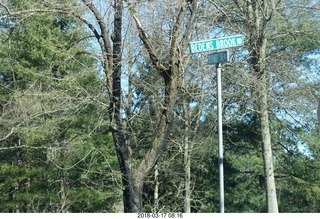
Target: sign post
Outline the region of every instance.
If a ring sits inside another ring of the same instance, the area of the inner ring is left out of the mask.
[[[221,63],[229,62],[229,51],[222,51],[208,54],[208,65],[216,65],[217,83],[217,96],[218,126],[218,155],[219,177],[219,183],[220,205],[220,213],[224,213],[224,181],[223,158],[223,140],[222,117],[222,107],[221,70]],[[244,45],[243,36],[241,35],[236,35],[234,36],[226,37],[209,40],[190,42],[189,47],[191,53],[197,53],[209,51],[214,50],[218,50],[232,47],[236,47]]]
[[[208,54],[208,64],[211,65],[215,64],[216,65],[217,85],[217,100],[218,122],[218,156],[219,178],[219,184],[220,204],[220,213],[224,213],[224,179],[223,158],[223,139],[222,118],[222,99],[221,78],[221,63],[224,63],[229,62],[229,51],[220,51],[222,52],[211,53],[213,54]]]
[[[218,157],[219,177],[219,183],[220,203],[220,213],[224,213],[224,178],[223,159],[223,138],[222,119],[222,97],[221,92],[222,94],[221,87],[221,63],[217,63],[216,65],[217,83],[217,92],[218,100],[217,104],[218,114]]]

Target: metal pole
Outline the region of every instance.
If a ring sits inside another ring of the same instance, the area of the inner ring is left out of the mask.
[[[217,105],[218,115],[218,155],[219,175],[219,183],[220,201],[220,213],[224,213],[224,182],[223,163],[223,141],[222,122],[222,104],[221,85],[221,63],[217,63],[216,65],[217,81],[217,91],[218,101]]]

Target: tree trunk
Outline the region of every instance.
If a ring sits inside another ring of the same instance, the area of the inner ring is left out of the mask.
[[[63,213],[67,213],[68,211],[68,206],[67,208],[68,203],[67,192],[67,187],[66,170],[64,168],[65,166],[63,165],[61,170],[60,171],[60,203],[61,201],[60,212]],[[65,162],[64,160],[63,162]]]
[[[191,190],[190,186],[191,180],[190,161],[190,155],[189,136],[189,124],[186,115],[185,119],[186,119],[185,125],[184,142],[184,213],[191,213]]]
[[[187,3],[182,3],[172,30],[172,38],[170,46],[169,55],[170,64],[166,66],[162,65],[158,56],[155,51],[155,46],[143,28],[137,13],[130,3],[127,3],[135,21],[139,34],[139,36],[148,52],[151,61],[165,82],[165,95],[161,115],[156,134],[149,149],[145,155],[138,168],[135,172],[135,180],[142,183],[146,176],[151,172],[167,145],[167,139],[171,125],[172,113],[172,108],[176,102],[176,98],[179,86],[181,86],[182,78],[181,70],[182,66],[181,54],[181,50],[183,51],[186,49],[194,19],[197,0],[192,3],[193,12],[191,17],[189,18],[189,22],[181,43],[183,45],[181,49],[178,46],[178,36],[179,32],[178,28],[181,23],[187,7]]]
[[[267,73],[265,67],[266,60],[265,57],[267,40],[265,36],[261,36],[254,45],[257,47],[252,50],[254,51],[258,51],[258,53],[254,52],[252,54],[252,63],[254,71],[257,77],[257,82],[256,80],[257,88],[257,98],[256,102],[259,113],[260,119],[261,136],[262,144],[262,149],[264,165],[264,171],[266,191],[266,202],[267,208],[269,213],[278,213],[278,204],[277,202],[276,191],[274,173],[272,153],[271,135],[270,133],[268,109],[268,90]]]
[[[91,0],[82,0],[85,5],[90,9],[97,21],[100,31],[95,30],[95,25],[90,23],[85,19],[81,19],[93,32],[98,41],[102,51],[103,59],[103,65],[107,80],[106,85],[110,100],[108,113],[110,121],[110,127],[122,176],[124,212],[139,212],[143,211],[142,198],[143,184],[146,177],[150,174],[167,145],[167,139],[170,128],[172,113],[172,108],[175,103],[178,89],[181,83],[182,53],[186,50],[193,27],[197,6],[197,1],[190,2],[186,1],[181,2],[174,25],[172,29],[172,37],[168,57],[170,63],[165,66],[160,62],[161,58],[154,48],[157,46],[151,39],[145,31],[142,25],[134,4],[127,0],[124,0],[135,21],[138,31],[139,37],[142,41],[152,63],[162,77],[165,83],[165,95],[161,114],[156,133],[150,147],[137,167],[133,171],[131,156],[131,151],[126,132],[126,127],[123,122],[121,111],[121,97],[122,49],[122,34],[123,0],[115,0],[113,5],[114,11],[113,32],[111,35],[112,44],[110,41],[110,36],[108,27],[104,21],[104,17],[99,12]],[[179,28],[185,20],[183,19],[185,15],[189,16],[184,33],[180,33]],[[189,8],[190,14],[186,13]]]
[[[204,95],[204,79],[205,78],[201,77],[201,83],[192,77],[190,80],[184,81],[183,86],[186,92],[187,92],[183,98],[183,110],[184,132],[184,137],[183,141],[184,147],[184,213],[191,213],[191,156],[193,148],[195,144],[195,135],[199,126],[201,111],[202,113],[202,106]],[[194,83],[195,80],[197,85],[201,84],[201,96],[198,103],[199,105],[197,110],[195,111],[191,108],[192,99],[190,99],[190,95],[195,91],[197,86]]]
[[[121,95],[122,89],[121,85],[122,65],[122,26],[123,0],[116,0],[114,3],[115,12],[114,13],[114,31],[112,36],[113,46],[112,66],[111,89],[110,103],[109,107],[110,129],[112,133],[122,177],[124,212],[142,212],[142,197],[143,181],[137,180],[132,170],[131,161],[131,151],[130,147],[127,143],[125,130],[123,124],[121,113]]]
[[[318,97],[318,107],[317,112],[318,126],[318,132],[320,135],[320,97]]]
[[[256,105],[258,109],[260,120],[260,128],[262,144],[262,151],[264,166],[265,187],[266,189],[266,202],[267,208],[269,213],[278,213],[278,208],[276,192],[274,173],[273,161],[272,152],[272,148],[269,119],[268,110],[268,104],[267,100],[268,96],[266,76],[265,74],[257,83],[259,83],[257,94],[257,100]]]
[[[261,94],[259,97],[258,104],[260,116],[260,122],[262,142],[262,149],[264,165],[264,171],[266,191],[266,200],[267,208],[269,213],[278,213],[278,204],[277,202],[276,191],[274,173],[272,153],[272,148],[270,131],[269,124],[268,108],[267,97],[267,90],[264,85],[264,89],[261,90]],[[266,82],[264,79],[262,82],[266,86]]]
[[[123,192],[124,210],[125,213],[133,213],[142,212],[143,210],[142,199],[143,183],[141,182],[132,184],[133,180],[124,182],[125,178],[123,176],[123,185],[127,186],[126,187]]]
[[[255,85],[254,95],[256,95],[256,106],[258,110],[260,118],[260,122],[263,158],[264,164],[264,171],[266,191],[266,204],[269,213],[278,213],[278,206],[276,192],[274,173],[272,153],[271,134],[270,135],[268,108],[268,81],[266,65],[266,50],[267,42],[266,31],[267,23],[271,20],[274,10],[273,5],[273,1],[267,1],[259,2],[252,0],[247,0],[247,25],[249,33],[249,43],[250,57],[249,62],[254,74],[256,78]],[[272,10],[268,9],[272,8]]]
[[[159,211],[159,176],[158,165],[155,166],[154,180],[155,184],[154,193],[154,210],[152,211],[157,212]]]
[[[68,211],[68,194],[67,175],[67,170],[65,169],[66,157],[67,157],[66,150],[66,145],[62,144],[61,147],[60,156],[62,159],[62,163],[60,171],[60,189],[59,193],[60,197],[60,202],[61,206],[60,207],[59,212],[63,213],[67,213]]]

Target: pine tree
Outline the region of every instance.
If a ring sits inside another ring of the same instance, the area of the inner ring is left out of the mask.
[[[34,16],[23,18],[10,18],[2,20],[1,37],[1,121],[1,144],[0,152],[1,160],[1,177],[0,181],[1,195],[0,208],[2,212],[77,212],[112,211],[113,203],[118,203],[119,193],[113,186],[117,182],[118,172],[111,164],[116,161],[115,153],[110,149],[112,140],[106,131],[108,125],[103,113],[106,106],[102,104],[100,90],[103,85],[96,60],[87,54],[88,40],[88,35],[74,18],[66,16],[51,14],[35,14]],[[10,1],[10,8],[33,9],[37,7],[37,1]],[[105,202],[111,203],[106,207]]]

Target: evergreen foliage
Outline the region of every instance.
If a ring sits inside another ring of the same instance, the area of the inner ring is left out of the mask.
[[[120,186],[116,183],[119,179],[112,139],[108,133],[108,123],[105,119],[102,95],[98,92],[103,85],[98,68],[96,60],[87,55],[86,48],[90,42],[86,40],[87,34],[73,18],[53,15],[36,15],[29,19],[14,21],[3,21],[11,24],[9,32],[3,31],[4,37],[1,44],[1,107],[2,111],[1,124],[2,136],[11,133],[1,141],[0,162],[1,175],[0,180],[1,196],[0,212],[82,212],[113,211],[113,204],[119,202],[119,192]],[[24,7],[27,2],[20,1],[12,2],[13,7]]]

